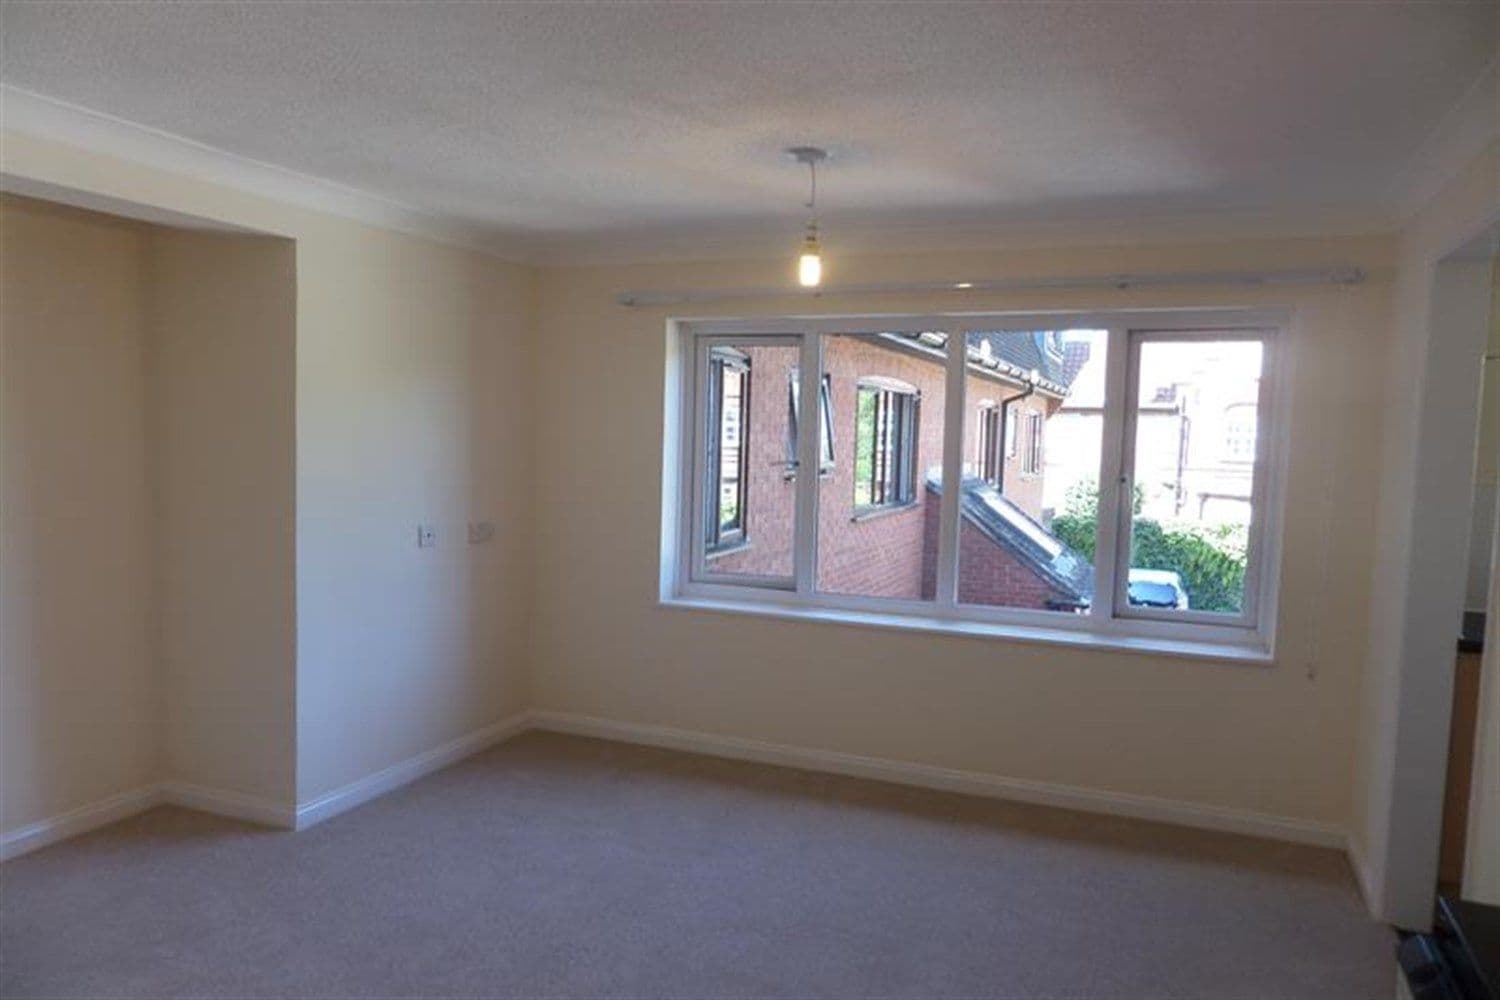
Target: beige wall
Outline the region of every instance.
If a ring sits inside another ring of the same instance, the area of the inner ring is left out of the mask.
[[[1363,634],[1376,442],[1377,380],[1390,248],[1384,240],[1082,248],[841,261],[842,280],[918,279],[970,272],[1027,274],[1353,262],[1377,268],[1376,279],[1359,289],[1023,294],[966,297],[961,308],[1291,304],[1299,308],[1293,414],[1301,429],[1292,459],[1281,664],[1271,669],[744,619],[656,609],[665,310],[623,310],[612,299],[621,287],[760,284],[781,279],[785,261],[543,270],[530,291],[525,269],[26,137],[6,136],[6,170],[46,182],[297,239],[297,612],[298,800],[304,802],[535,702],[538,706],[1239,808],[1336,825],[1346,820],[1356,656]],[[954,300],[821,299],[822,311],[910,311],[954,307]],[[485,549],[459,545],[465,519],[496,520],[497,540]],[[439,525],[439,548],[421,552],[411,543],[417,520]],[[800,298],[754,305],[770,313],[807,309]],[[610,517],[598,516],[597,483],[610,483]],[[528,641],[534,641],[534,696],[526,694]],[[1075,720],[1061,739],[1047,720],[1062,714]],[[689,650],[728,650],[709,659]]]
[[[1500,906],[1500,582],[1492,582],[1487,609],[1487,628],[1482,665],[1474,752],[1475,756],[1468,813],[1468,823],[1462,893],[1465,898]],[[1493,540],[1492,555],[1500,565],[1500,533]]]
[[[2,166],[13,176],[296,240],[296,800],[305,802],[530,705],[1252,811],[1336,827],[1350,824],[1375,876],[1384,870],[1394,751],[1389,747],[1413,466],[1421,314],[1428,296],[1426,254],[1492,206],[1496,150],[1455,181],[1403,235],[1393,311],[1388,311],[1395,249],[1386,238],[1053,248],[839,260],[840,281],[937,280],[960,274],[1031,275],[1357,263],[1374,270],[1361,288],[1216,289],[761,301],[690,310],[702,314],[1275,305],[1294,306],[1290,459],[1278,665],[1265,668],[658,609],[665,309],[622,309],[612,299],[623,287],[752,286],[784,280],[785,260],[543,269],[539,272],[45,141],[7,133]],[[4,737],[7,827],[144,779],[155,764],[140,724],[151,715],[151,668],[138,627],[148,503],[136,464],[145,430],[128,417],[140,403],[137,239],[128,228],[36,234],[7,224],[5,283]],[[13,335],[12,316],[109,318],[81,342]],[[29,248],[49,247],[99,286],[90,294],[59,294]],[[56,702],[56,691],[79,688],[78,665],[108,662],[116,697]],[[111,733],[105,769],[93,740],[48,742],[40,722]],[[72,594],[106,592],[94,630],[70,633]],[[104,464],[71,454],[65,446],[95,430],[114,446]],[[51,378],[98,387],[83,406],[40,391]],[[56,460],[39,469],[13,442],[34,431]],[[465,521],[497,522],[489,547],[461,545]],[[439,526],[437,550],[415,549],[416,522]],[[12,804],[13,774],[47,777]],[[67,569],[75,557],[107,567],[106,574]],[[54,498],[116,498],[71,509]],[[1396,349],[1384,364],[1394,314]]]
[[[1429,478],[1418,472],[1419,460],[1433,453],[1418,446],[1424,410],[1423,380],[1430,375],[1436,263],[1500,215],[1500,142],[1495,143],[1445,186],[1409,222],[1400,235],[1391,313],[1392,343],[1384,383],[1387,387],[1379,481],[1380,502],[1368,638],[1359,711],[1359,743],[1351,840],[1373,908],[1392,922],[1415,927],[1429,920],[1441,793],[1440,786],[1452,677],[1424,676],[1425,671],[1451,671],[1454,629],[1463,580],[1454,574],[1452,597],[1427,574],[1411,588],[1407,572],[1413,561],[1412,528],[1431,511],[1418,506],[1417,495]],[[1463,569],[1462,551],[1434,567],[1440,577]],[[1410,594],[1436,595],[1445,605],[1432,610],[1407,601]],[[1448,404],[1456,395],[1447,384],[1425,400]],[[1450,366],[1477,375],[1477,358],[1455,359]],[[1423,649],[1420,670],[1408,653],[1408,643]],[[1461,458],[1464,481],[1471,472],[1471,453]],[[1411,675],[1403,679],[1403,661],[1413,663]],[[1436,443],[1440,452],[1449,433],[1445,429]],[[1467,482],[1460,487],[1467,516]],[[1420,746],[1420,762],[1407,754]]]
[[[1491,553],[1500,480],[1500,255],[1496,255],[1491,272],[1490,334],[1482,369],[1481,409],[1479,439],[1474,475],[1475,492],[1473,518],[1471,523],[1468,578],[1466,583],[1465,608],[1472,610],[1484,610],[1488,598],[1491,573]]]
[[[1480,704],[1476,732],[1463,883],[1463,897],[1500,906],[1500,581],[1491,574],[1487,582],[1487,631],[1484,656],[1481,667]],[[1500,254],[1496,255],[1491,276],[1490,336],[1486,354],[1492,358],[1485,366],[1485,423],[1481,426],[1480,453],[1476,481],[1490,483],[1489,503],[1495,504],[1496,465],[1500,462],[1500,361],[1492,360],[1500,351]],[[1491,507],[1490,566],[1500,566],[1500,532],[1493,530],[1495,510]]]
[[[840,282],[941,280],[957,274],[1036,275],[1358,264],[1373,269],[1373,279],[1360,287],[1039,292],[910,298],[891,296],[797,298],[690,307],[692,316],[953,310],[1287,305],[1298,311],[1290,336],[1292,432],[1278,663],[1268,668],[658,608],[666,308],[621,308],[613,296],[628,288],[761,286],[784,280],[785,260],[543,269],[537,374],[538,630],[534,701],[538,708],[966,769],[995,775],[1238,809],[1342,829],[1349,817],[1355,703],[1367,610],[1390,248],[1386,239],[1081,248],[866,258],[839,261]]]
[[[298,792],[302,802],[446,743],[526,708],[534,467],[528,272],[473,253],[357,226],[330,223],[308,228],[298,236]],[[496,522],[496,536],[486,545],[468,546],[465,529],[469,520]],[[418,522],[437,526],[437,548],[416,548]]]
[[[293,252],[285,240],[184,232],[6,195],[0,202],[4,238],[5,426],[4,699],[3,832],[168,779],[279,804],[293,801],[294,716],[292,703],[293,569]]]
[[[295,650],[296,706],[296,802],[305,803],[519,712],[527,705],[533,483],[529,316],[533,307],[530,271],[486,255],[384,230],[34,137],[6,132],[0,147],[0,166],[11,177],[106,204],[168,213],[295,240],[295,358],[296,582],[272,587],[273,568],[262,566],[261,597],[276,604],[295,600]],[[496,537],[485,546],[464,544],[469,520],[495,522]],[[440,535],[437,549],[419,550],[414,542],[418,522],[434,523]],[[243,777],[260,787],[284,766],[273,760]],[[236,662],[262,679],[277,673],[247,653]],[[260,742],[235,741],[239,754],[262,755]],[[274,691],[257,690],[263,709],[278,703]]]
[[[156,569],[160,611],[159,638],[165,702],[165,774],[171,779],[278,803],[291,803],[294,793],[294,486],[294,249],[289,240],[153,228],[149,248],[149,332],[152,366],[150,410],[159,532]]]
[[[9,831],[156,781],[160,763],[157,729],[160,691],[153,639],[151,496],[148,473],[145,273],[148,235],[144,227],[101,216],[3,196],[0,200],[0,393],[3,466],[0,470],[0,830]]]

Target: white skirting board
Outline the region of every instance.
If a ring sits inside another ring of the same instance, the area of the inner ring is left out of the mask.
[[[1368,873],[1344,830],[1334,825],[1180,801],[996,776],[984,773],[560,712],[519,713],[296,806],[171,781],[121,794],[0,836],[0,861],[123,818],[163,802],[277,827],[301,830],[371,800],[484,749],[532,729],[572,734],[921,787],[1234,833],[1345,850],[1369,903]]]
[[[505,719],[331,791],[298,806],[295,812],[295,829],[301,830],[365,803],[428,774],[441,769],[477,752],[509,739],[528,728],[530,718],[529,713],[518,713]]]
[[[128,817],[160,804],[169,804],[282,829],[299,830],[361,804],[524,731],[530,718],[523,712],[397,764],[300,806],[180,781],[167,781],[121,793],[0,835],[0,862]]]
[[[1344,849],[1347,845],[1342,827],[1247,811],[1158,798],[996,776],[985,773],[837,752],[559,712],[533,711],[530,728],[607,739],[947,791],[1235,833],[1311,845]]]
[[[161,802],[160,787],[152,785],[120,793],[49,818],[38,821],[0,835],[0,861],[7,860],[65,839],[137,814]]]
[[[157,805],[173,805],[273,827],[289,829],[293,826],[294,810],[288,805],[257,797],[181,782],[164,782],[123,792],[0,835],[0,862],[129,817]]]
[[[278,828],[290,829],[294,826],[295,812],[288,804],[253,796],[201,786],[190,783],[173,781],[160,785],[160,799],[162,803]]]

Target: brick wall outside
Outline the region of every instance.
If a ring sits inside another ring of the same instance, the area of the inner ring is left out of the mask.
[[[943,363],[859,337],[835,336],[824,341],[824,367],[830,378],[835,467],[820,477],[818,588],[824,592],[900,598],[931,597],[935,575],[937,496],[921,485],[929,470],[941,469],[945,386]],[[766,575],[791,575],[795,480],[787,477],[790,381],[798,360],[795,347],[750,347],[751,385],[746,547],[710,558],[714,571]],[[910,508],[855,519],[853,450],[858,379],[874,375],[912,384],[920,391],[917,502]],[[960,574],[972,580],[967,591],[977,602],[1042,607],[1050,591],[1026,569],[966,522],[962,530]],[[975,376],[968,380],[965,410],[965,464],[975,463],[977,414],[981,400],[1001,400],[1017,391],[1014,386]],[[1041,516],[1042,478],[1021,475],[1021,450],[1006,463],[1006,495],[1034,516]],[[802,402],[800,424],[806,433],[817,432],[817,408]],[[1049,408],[1050,401],[1037,397],[1012,406],[1012,412]]]
[[[992,541],[970,522],[960,521],[958,596],[959,602],[991,606],[1050,610],[1048,601],[1061,596],[1009,552]],[[930,494],[924,513],[924,547],[922,596],[930,600],[935,594],[939,523],[937,494]]]

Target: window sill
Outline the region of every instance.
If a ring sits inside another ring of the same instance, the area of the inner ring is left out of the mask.
[[[858,611],[696,597],[662,597],[658,606],[669,609],[796,620],[897,630],[1151,656],[1159,656],[1213,662],[1226,665],[1275,666],[1274,656],[1261,645],[1167,639],[1141,636],[1119,636],[1080,631],[936,617],[914,614]]]
[[[710,562],[718,558],[724,557],[745,551],[753,547],[749,539],[732,544],[709,550],[705,554],[705,560]]]
[[[861,523],[919,508],[921,505],[921,501],[911,501],[905,503],[862,508],[856,511],[850,519],[852,523]]]

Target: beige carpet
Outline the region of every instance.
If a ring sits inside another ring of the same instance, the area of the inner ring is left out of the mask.
[[[299,835],[281,833],[165,807],[0,866],[0,995],[6,997],[620,997],[1389,998],[1393,992],[1392,936],[1365,917],[1344,860],[1335,852],[558,736],[531,733]]]

